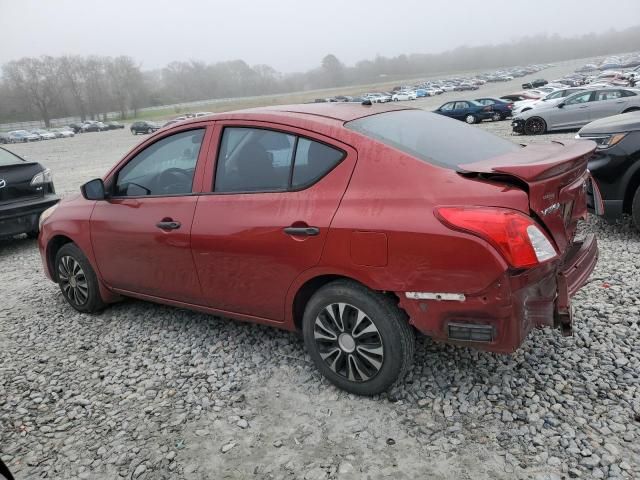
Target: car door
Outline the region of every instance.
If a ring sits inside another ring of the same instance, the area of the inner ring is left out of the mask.
[[[603,89],[595,92],[595,98],[591,112],[591,120],[594,120],[605,117],[615,115],[622,112],[626,103],[621,90],[617,89]]]
[[[453,114],[455,102],[449,102],[443,105],[442,105],[438,111],[442,114],[453,118]]]
[[[589,123],[591,117],[590,110],[593,105],[592,100],[594,97],[594,92],[590,91],[586,91],[569,97],[564,101],[549,110],[547,122],[549,128],[554,128],[558,129],[565,128],[575,128]]]
[[[452,116],[457,119],[462,120],[466,116],[469,111],[469,105],[467,102],[461,101],[457,101],[454,105],[452,113]]]
[[[267,123],[230,121],[216,126],[215,143],[219,149],[211,154],[211,166],[204,176],[211,180],[210,194],[201,196],[197,206],[192,229],[192,249],[207,306],[223,311],[280,322],[284,320],[286,293],[296,277],[319,262],[329,226],[345,191],[356,161],[356,151],[349,146],[304,130],[291,127],[273,126]]]
[[[157,139],[151,139],[122,162],[106,180],[107,200],[96,202],[91,218],[91,240],[98,268],[102,278],[107,285],[117,290],[197,304],[202,298],[191,251],[191,226],[197,201],[197,193],[201,187],[201,176],[197,173],[204,168],[204,148],[206,129],[205,123],[168,133]]]

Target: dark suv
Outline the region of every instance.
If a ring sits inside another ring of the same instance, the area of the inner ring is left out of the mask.
[[[130,129],[132,134],[136,135],[140,133],[145,134],[150,134],[154,132],[160,128],[157,124],[147,121],[136,121],[131,125]]]

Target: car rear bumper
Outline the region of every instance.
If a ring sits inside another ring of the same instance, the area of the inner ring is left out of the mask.
[[[16,202],[4,205],[0,205],[0,237],[4,237],[16,235],[33,231],[37,231],[39,218],[41,213],[48,208],[54,205],[59,201],[59,197],[55,193],[34,199],[31,199],[20,202]]]
[[[498,353],[511,353],[517,350],[534,327],[552,327],[561,329],[566,336],[572,333],[571,298],[587,281],[597,262],[598,250],[595,236],[591,235],[582,241],[576,242],[570,247],[560,261],[522,272],[507,272],[486,289],[471,295],[456,294],[458,298],[443,296],[439,299],[422,299],[408,298],[407,292],[396,292],[400,299],[400,305],[409,315],[411,324],[420,331],[436,340]]]

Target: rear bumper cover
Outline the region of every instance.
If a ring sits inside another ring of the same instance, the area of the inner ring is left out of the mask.
[[[0,237],[12,236],[33,231],[37,231],[39,218],[41,213],[48,208],[56,204],[60,199],[57,195],[52,194],[37,198],[13,203],[5,205],[0,205]]]
[[[472,295],[464,295],[464,300],[458,301],[413,299],[406,296],[406,292],[396,292],[400,299],[400,305],[409,315],[411,324],[420,331],[436,340],[499,353],[511,353],[517,350],[534,327],[551,327],[560,328],[564,334],[570,334],[572,330],[571,298],[587,281],[597,262],[598,250],[595,236],[590,235],[582,241],[573,243],[560,261],[522,272],[506,272],[488,288]],[[449,338],[450,325],[489,326],[493,328],[492,340],[487,342],[460,341]]]

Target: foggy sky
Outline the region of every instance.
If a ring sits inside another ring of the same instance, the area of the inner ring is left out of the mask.
[[[159,68],[174,60],[202,60],[208,62],[242,59],[251,65],[267,64],[283,72],[303,71],[318,66],[323,56],[331,52],[348,65],[377,55],[392,56],[404,53],[437,53],[463,45],[484,45],[516,40],[524,36],[545,33],[572,36],[615,29],[620,30],[640,23],[640,0],[618,0],[606,3],[601,0],[538,0],[534,2],[487,0],[404,0],[395,2],[387,0],[233,0],[229,1],[175,0],[0,0],[0,64],[25,56],[77,54],[130,55],[142,64],[143,69]],[[629,50],[636,50],[638,45],[630,45]]]

